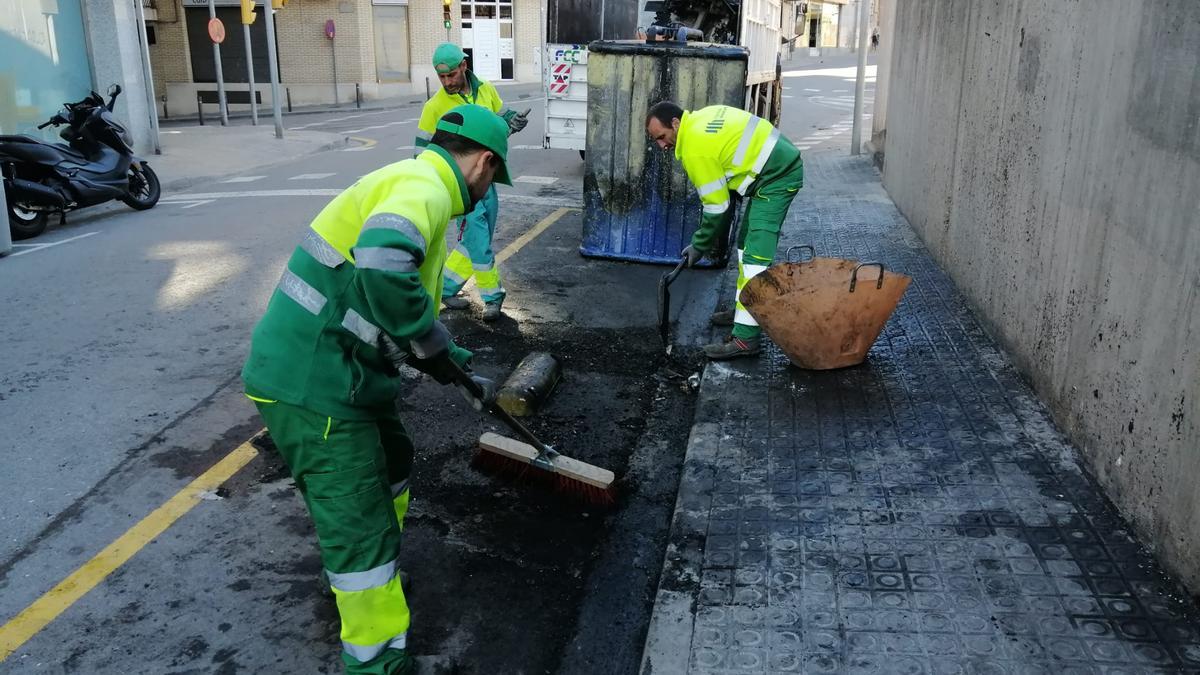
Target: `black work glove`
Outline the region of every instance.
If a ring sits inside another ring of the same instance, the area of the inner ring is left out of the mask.
[[[481,412],[495,400],[497,387],[493,380],[473,373],[469,373],[470,380],[475,384],[479,391],[477,396],[467,384],[458,381],[456,385],[462,395],[475,410]]]
[[[700,260],[706,256],[706,252],[696,249],[693,245],[689,245],[680,253],[685,259],[685,267],[690,268],[697,264]]]
[[[523,112],[519,113],[515,113],[507,117],[506,120],[510,129],[510,135],[521,131],[527,126],[528,122],[527,117],[531,110],[532,109],[527,109]]]
[[[454,345],[448,331],[441,322],[435,321],[425,334],[411,341],[409,345],[411,355],[407,357],[406,364],[430,376],[441,385],[449,384],[459,381],[458,370],[469,370],[470,352]]]

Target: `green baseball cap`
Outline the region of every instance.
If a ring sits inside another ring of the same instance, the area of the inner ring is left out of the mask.
[[[438,74],[445,74],[458,67],[466,57],[465,52],[457,45],[450,43],[442,43],[435,50],[433,56],[433,64]]]
[[[506,122],[501,117],[485,107],[473,104],[459,105],[447,112],[437,123],[436,129],[455,134],[471,140],[496,154],[500,159],[500,164],[495,173],[494,182],[512,186],[507,166],[507,156],[509,128]],[[457,122],[458,117],[462,119],[461,123]]]

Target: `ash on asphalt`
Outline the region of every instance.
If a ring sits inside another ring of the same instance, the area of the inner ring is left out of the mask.
[[[451,387],[443,387],[415,373],[405,373],[407,389],[398,408],[417,445],[413,493],[400,561],[410,576],[408,598],[413,618],[409,639],[411,653],[453,655],[463,673],[637,673],[692,418],[693,397],[686,380],[701,364],[693,357],[665,358],[654,327],[588,329],[566,323],[519,324],[509,318],[489,326],[468,315],[447,313],[444,317],[459,343],[475,352],[479,372],[502,380],[530,351],[550,351],[562,361],[564,378],[547,405],[534,417],[524,419],[535,434],[569,456],[613,470],[618,477],[616,506],[600,511],[557,495],[480,475],[469,467],[480,434],[487,429],[510,435],[501,424],[480,418]],[[292,592],[322,594],[316,582],[320,566],[316,555],[295,562],[311,568],[312,590],[292,588]],[[275,454],[254,472],[268,479],[287,475]],[[331,625],[332,598],[313,604],[316,622]],[[316,543],[310,523],[292,518],[295,533]]]

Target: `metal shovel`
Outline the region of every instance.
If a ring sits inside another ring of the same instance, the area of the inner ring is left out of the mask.
[[[685,267],[687,259],[683,257],[675,268],[661,277],[658,284],[658,294],[657,298],[658,312],[658,325],[660,337],[663,343],[664,349],[669,351],[670,344],[670,296],[669,287]]]

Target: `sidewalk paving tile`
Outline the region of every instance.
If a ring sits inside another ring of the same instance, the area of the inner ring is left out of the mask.
[[[711,675],[738,673],[1075,673],[1200,672],[1200,616],[1189,598],[1160,568],[1081,464],[1080,457],[883,191],[877,170],[865,159],[820,153],[806,158],[807,184],[791,211],[780,247],[812,243],[819,255],[877,261],[913,277],[912,285],[862,366],[823,373],[793,368],[773,344],[759,360],[707,366],[642,672]]]

